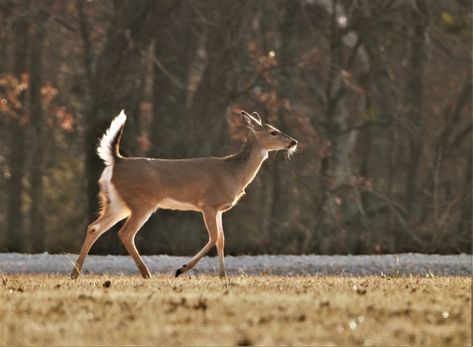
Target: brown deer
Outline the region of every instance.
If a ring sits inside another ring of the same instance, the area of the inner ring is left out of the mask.
[[[255,112],[251,115],[244,111],[241,112],[243,122],[249,130],[247,139],[239,152],[223,157],[211,157],[175,160],[126,157],[120,156],[119,145],[126,118],[123,110],[112,122],[109,128],[101,139],[97,151],[106,166],[99,180],[100,190],[99,198],[101,207],[98,219],[88,226],[85,240],[82,246],[79,257],[71,274],[74,279],[78,277],[85,258],[95,241],[105,232],[122,219],[128,219],[117,233],[145,279],[151,276],[134,243],[135,236],[141,227],[158,208],[187,211],[197,211],[202,213],[209,236],[209,241],[191,260],[176,271],[176,277],[194,267],[200,259],[206,255],[213,246],[217,246],[220,277],[225,277],[224,256],[224,235],[222,223],[222,213],[229,210],[236,204],[258,172],[269,151],[288,150],[288,156],[297,149],[297,141],[270,125],[262,123],[260,116]]]

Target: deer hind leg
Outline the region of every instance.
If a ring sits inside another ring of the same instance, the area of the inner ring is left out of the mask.
[[[220,213],[217,213],[217,225],[218,235],[216,244],[218,256],[219,266],[219,277],[221,278],[225,278],[226,276],[225,272],[224,255],[224,241],[225,241],[223,228],[222,217],[222,212],[218,212]]]
[[[153,211],[149,211],[142,213],[132,211],[130,216],[124,225],[120,230],[118,234],[122,242],[126,248],[128,252],[135,262],[140,272],[144,278],[150,278],[151,275],[148,269],[144,263],[136,247],[134,242],[135,236],[141,227],[148,219]]]
[[[119,221],[127,217],[130,212],[128,207],[119,197],[110,181],[112,173],[112,167],[106,167],[99,181],[100,186],[99,201],[100,199],[101,210],[99,218],[88,226],[85,240],[82,246],[79,257],[71,274],[71,278],[75,279],[78,277],[85,258],[93,245],[97,239]]]
[[[89,252],[92,246],[99,237],[108,230],[114,225],[118,222],[123,219],[127,216],[127,210],[115,211],[111,211],[110,209],[106,209],[105,213],[92,223],[88,226],[87,230],[86,237],[82,246],[78,260],[76,262],[71,274],[71,279],[76,279],[80,275],[80,271],[82,267],[85,258]]]
[[[186,264],[181,267],[176,271],[175,276],[176,277],[194,267],[201,258],[207,254],[212,247],[216,244],[218,236],[217,217],[217,213],[213,210],[204,210],[203,212],[205,224],[209,235],[209,240],[205,246]]]

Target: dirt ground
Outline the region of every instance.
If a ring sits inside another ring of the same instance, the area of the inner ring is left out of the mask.
[[[0,275],[0,345],[247,345],[454,345],[471,346],[471,279],[467,277],[333,277],[312,276],[304,277],[266,276],[232,276],[223,281],[214,276],[183,276],[176,279],[169,276],[159,276],[149,280],[128,276],[84,276],[74,281],[65,276],[23,275]]]

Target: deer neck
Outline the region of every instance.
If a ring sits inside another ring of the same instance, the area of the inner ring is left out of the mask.
[[[240,182],[242,186],[242,191],[252,181],[258,172],[264,160],[266,160],[268,156],[268,152],[261,147],[258,142],[254,134],[250,134],[246,141],[239,152],[232,157],[232,161],[235,165],[234,166],[235,174]]]

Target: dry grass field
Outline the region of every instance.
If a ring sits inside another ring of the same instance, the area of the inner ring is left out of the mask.
[[[231,276],[225,281],[213,276],[183,276],[177,279],[161,275],[150,280],[127,276],[84,276],[75,281],[63,276],[21,275],[2,275],[0,285],[0,345],[273,345],[471,345],[471,279],[467,277],[334,277]]]

